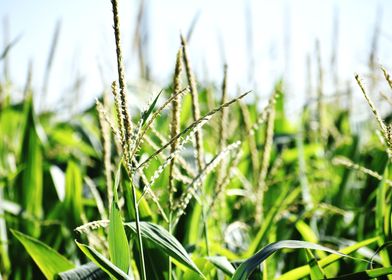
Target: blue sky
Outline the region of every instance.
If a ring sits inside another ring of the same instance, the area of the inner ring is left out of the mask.
[[[229,86],[233,95],[238,87],[244,90],[256,89],[261,96],[268,96],[275,81],[282,76],[286,78],[290,95],[299,101],[303,97],[306,77],[305,64],[306,55],[311,55],[315,70],[315,39],[320,41],[323,62],[326,73],[326,88],[332,91],[333,83],[330,73],[330,60],[333,43],[338,42],[338,72],[341,80],[352,79],[354,72],[365,73],[378,6],[381,11],[381,33],[377,61],[388,68],[392,67],[390,49],[392,45],[392,1],[348,0],[333,1],[319,0],[278,0],[274,1],[260,0],[241,1],[237,0],[146,0],[149,44],[146,48],[151,68],[152,77],[162,85],[167,83],[173,70],[175,54],[179,44],[179,31],[186,32],[195,14],[201,12],[190,45],[191,56],[199,80],[220,81],[222,76],[222,44],[229,67]],[[11,78],[22,88],[26,76],[28,61],[32,60],[34,65],[33,86],[38,92],[42,86],[45,65],[56,22],[61,19],[62,24],[58,47],[51,75],[48,104],[54,103],[63,95],[69,94],[70,89],[78,76],[83,76],[81,107],[90,104],[106,85],[116,78],[114,48],[112,29],[111,4],[109,0],[59,0],[55,1],[39,0],[0,0],[0,17],[8,16],[10,27],[11,39],[21,34],[21,39],[10,54]],[[137,81],[137,57],[131,53],[131,43],[139,0],[120,0],[123,42],[127,65],[127,77],[130,82]],[[253,53],[255,82],[249,81],[249,49],[247,44],[246,27],[247,22],[252,22]],[[338,38],[333,38],[333,18],[336,13],[339,20]],[[98,68],[99,63],[103,69],[104,77],[103,83]],[[3,36],[0,32],[0,46],[3,46]]]

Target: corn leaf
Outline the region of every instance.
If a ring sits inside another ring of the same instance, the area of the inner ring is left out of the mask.
[[[116,266],[105,257],[93,248],[87,245],[75,241],[78,246],[85,255],[98,266],[109,275],[115,279],[126,280],[130,280],[131,278],[119,268]]]
[[[82,197],[83,186],[82,175],[79,167],[73,160],[69,160],[66,172],[65,192],[64,205],[66,211],[72,215],[69,215],[69,220],[72,226],[75,227],[81,224],[81,215],[83,210]]]
[[[37,132],[36,121],[34,113],[32,98],[29,98],[25,105],[26,107],[26,116],[25,125],[21,148],[20,161],[23,165],[23,168],[21,172],[18,176],[18,181],[17,185],[21,188],[17,189],[20,204],[29,214],[38,219],[42,218],[43,212],[42,202],[43,196],[43,159],[41,142]],[[27,222],[24,227],[27,233],[35,236],[39,236],[39,227],[35,223]]]
[[[142,120],[142,125],[144,125],[148,118],[151,114],[155,107],[158,100],[160,96],[163,91],[164,90],[161,90],[154,99],[153,101],[147,110],[142,112],[141,118]]]
[[[12,234],[20,241],[28,253],[40,269],[47,279],[53,279],[58,273],[72,269],[75,267],[73,263],[68,260],[57,252],[45,244],[38,240],[15,230],[11,230]]]
[[[385,268],[379,268],[370,270],[366,270],[359,272],[344,275],[333,278],[329,278],[329,279],[340,280],[355,280],[362,279],[360,280],[372,279],[392,274],[392,267],[389,267]]]
[[[308,262],[308,264],[310,268],[310,274],[311,280],[327,279],[326,278],[325,274],[318,263],[318,262],[312,253],[311,250],[307,249],[305,250]]]
[[[113,202],[111,211],[110,215],[109,234],[108,240],[109,242],[109,249],[111,261],[124,272],[127,273],[129,268],[130,255],[129,250],[128,242],[122,220],[121,215],[116,202]]]
[[[235,269],[226,257],[222,256],[211,256],[205,258],[212,263],[212,264],[223,272],[230,277],[234,275],[235,271]]]
[[[149,222],[140,222],[142,238],[150,242],[162,250],[167,254],[195,272],[204,277],[200,270],[190,258],[188,254],[184,248],[175,237],[172,236],[167,230],[160,226]],[[134,222],[124,224],[136,232],[136,226]]]
[[[91,279],[100,280],[100,279],[104,280],[108,279],[108,275],[100,268],[95,264],[93,262],[89,262],[89,263],[64,272],[62,272],[58,274],[58,278],[64,280],[74,280]]]
[[[347,255],[341,252],[336,251],[332,249],[316,244],[308,242],[295,240],[285,240],[272,243],[266,246],[244,262],[238,267],[232,279],[235,280],[243,280],[247,279],[258,266],[265,260],[274,253],[279,250],[284,249],[307,249],[320,250],[335,254],[342,257]]]
[[[300,279],[310,274],[310,270],[308,265],[305,265],[291,270],[287,272],[278,278],[278,280],[291,280]],[[367,246],[375,242],[380,238],[376,237],[375,238],[371,238],[355,244],[345,248],[339,251],[339,252],[344,254],[346,255],[351,253],[359,249],[360,248]],[[344,257],[340,255],[336,255],[332,254],[318,261],[319,264],[322,268],[327,266],[336,261]]]

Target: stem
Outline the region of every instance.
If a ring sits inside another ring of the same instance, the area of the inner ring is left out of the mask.
[[[206,209],[204,205],[202,205],[202,214],[204,229],[205,244],[206,248],[207,256],[210,256],[209,245],[208,236],[208,224],[207,220]]]
[[[168,275],[169,273],[168,278],[169,276],[168,280],[172,280],[172,265],[171,258],[169,255],[168,262]],[[172,218],[173,214],[171,210],[169,216],[169,232],[172,236],[173,227],[172,229]]]
[[[133,201],[135,214],[136,231],[137,235],[137,244],[139,252],[139,259],[141,266],[141,279],[143,280],[147,280],[146,275],[144,257],[143,247],[141,234],[140,225],[139,215],[137,199],[136,193],[136,189],[131,180],[132,190]]]

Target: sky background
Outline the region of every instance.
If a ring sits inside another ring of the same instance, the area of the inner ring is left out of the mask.
[[[260,0],[241,1],[237,0],[145,0],[145,26],[148,31],[148,43],[145,47],[152,78],[160,86],[165,86],[170,81],[174,66],[176,52],[179,46],[179,31],[186,33],[195,15],[200,14],[189,45],[193,65],[199,81],[221,81],[224,61],[229,64],[229,88],[232,95],[237,94],[237,88],[244,90],[253,90],[263,97],[269,96],[275,82],[281,77],[285,78],[288,93],[295,101],[292,106],[293,113],[303,99],[307,80],[306,67],[306,55],[311,57],[312,80],[316,79],[315,41],[320,40],[323,68],[326,74],[326,91],[331,93],[335,89],[330,62],[334,44],[338,47],[337,60],[337,72],[341,86],[353,80],[354,71],[366,75],[368,59],[376,20],[380,21],[380,34],[376,61],[388,69],[392,67],[391,55],[392,39],[392,1],[348,0],[327,1],[323,0],[278,0],[274,1]],[[47,105],[54,104],[63,97],[69,95],[78,77],[82,78],[78,101],[81,108],[89,105],[116,77],[114,40],[112,30],[111,4],[109,0],[0,0],[0,17],[8,19],[11,40],[20,35],[20,39],[9,54],[10,77],[21,90],[24,86],[29,61],[33,62],[33,86],[37,93],[42,90],[45,67],[56,23],[61,20],[61,30],[49,83]],[[138,69],[137,56],[131,51],[139,0],[120,0],[120,10],[123,46],[127,70],[127,78],[130,83],[138,80]],[[4,30],[0,28],[0,50],[4,45]],[[338,33],[334,32],[334,17],[338,22]],[[253,71],[249,62],[253,57]],[[102,68],[103,80],[98,68]],[[251,37],[247,30],[252,27]],[[3,67],[0,62],[0,75]]]

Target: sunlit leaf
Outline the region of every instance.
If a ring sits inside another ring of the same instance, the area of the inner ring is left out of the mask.
[[[257,267],[266,259],[274,253],[279,250],[284,249],[307,249],[320,250],[328,252],[342,257],[347,255],[341,252],[316,244],[308,242],[295,240],[285,240],[272,243],[266,246],[250,258],[243,262],[237,269],[232,279],[235,280],[246,280]]]
[[[104,271],[115,279],[126,280],[130,280],[131,278],[119,268],[116,266],[105,257],[93,248],[87,245],[79,243],[80,242],[75,241],[78,246],[86,256]]]
[[[53,279],[58,273],[72,269],[75,267],[74,264],[45,244],[38,240],[24,234],[15,230],[11,230],[12,234],[20,241],[28,253],[40,269],[47,279]]]
[[[140,222],[142,238],[147,240],[165,252],[170,256],[197,273],[202,276],[203,275],[196,265],[190,258],[187,252],[174,236],[171,235],[167,230],[160,226],[152,223],[146,222]],[[134,222],[130,223],[125,224],[135,232],[136,232],[136,226]]]
[[[109,244],[109,249],[111,260],[114,264],[126,273],[128,272],[129,266],[130,256],[128,242],[122,220],[121,215],[116,202],[113,202],[111,211],[110,215],[109,232],[109,236],[108,240]]]

